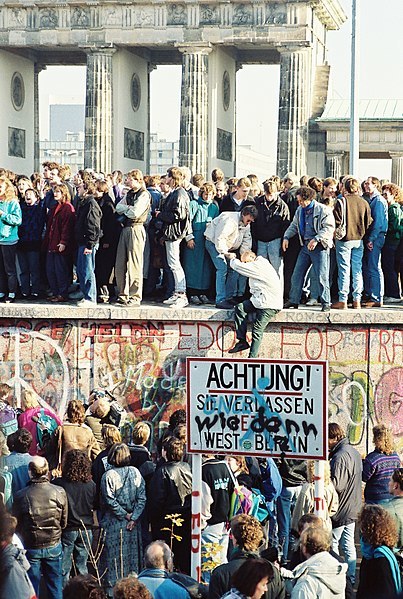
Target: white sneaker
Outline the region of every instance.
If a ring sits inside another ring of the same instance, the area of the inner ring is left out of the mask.
[[[401,303],[402,301],[402,299],[401,298],[389,297],[384,297],[383,299],[384,303]]]
[[[188,305],[189,303],[185,292],[180,294],[177,294],[177,298],[176,298],[175,302],[171,303],[170,306],[172,308],[182,308]]]
[[[93,307],[97,305],[97,303],[90,300],[85,299],[81,299],[81,300],[77,302],[77,306],[82,307]]]
[[[169,305],[173,304],[178,298],[179,293],[173,293],[172,296],[167,299],[163,301],[164,304]]]
[[[314,298],[310,298],[306,303],[307,306],[317,306],[321,304]]]

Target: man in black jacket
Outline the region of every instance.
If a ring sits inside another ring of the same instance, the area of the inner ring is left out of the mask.
[[[101,235],[101,224],[102,212],[100,207],[94,196],[96,189],[95,185],[88,183],[78,206],[75,230],[78,248],[77,255],[77,273],[81,290],[84,296],[77,304],[83,307],[90,307],[96,304],[97,296],[97,291],[95,273],[95,257]]]
[[[281,247],[281,242],[285,231],[288,227],[290,223],[290,213],[288,207],[278,194],[279,191],[276,179],[267,179],[263,184],[265,194],[256,199],[256,205],[258,212],[258,217],[251,226],[251,230],[253,242],[252,247],[257,255],[267,258],[281,279],[283,274],[283,261]]]
[[[234,548],[228,563],[219,566],[213,570],[209,587],[209,599],[218,599],[231,589],[231,580],[232,576],[247,559],[259,557],[258,550],[263,538],[263,530],[261,525],[257,519],[246,514],[241,514],[231,519],[231,531]],[[285,586],[276,567],[272,565],[272,571],[273,575],[269,583],[266,593],[263,595],[264,599],[285,599]]]
[[[348,565],[347,575],[353,584],[355,580],[356,560],[355,535],[355,525],[362,502],[362,461],[359,452],[351,446],[344,431],[338,423],[328,423],[328,439],[331,479],[339,497],[339,507],[337,512],[332,518],[333,551],[339,553],[339,544],[342,549]]]
[[[202,467],[202,479],[208,487],[212,501],[210,508],[211,516],[201,534],[202,552],[202,561],[208,561],[207,557],[203,560],[205,552],[212,543],[220,546],[220,563],[226,563],[229,537],[227,528],[231,504],[231,497],[234,490],[234,483],[228,466],[225,460],[216,459],[214,455],[205,455]],[[203,581],[209,582],[211,573],[203,566]]]
[[[65,490],[50,483],[48,479],[49,469],[46,459],[35,455],[29,465],[29,472],[31,480],[27,487],[18,491],[14,498],[13,511],[18,521],[17,531],[26,549],[26,556],[31,565],[28,574],[38,598],[41,573],[44,578],[49,597],[56,599],[62,599],[62,546],[61,541],[62,529],[66,528],[68,512],[68,504]]]

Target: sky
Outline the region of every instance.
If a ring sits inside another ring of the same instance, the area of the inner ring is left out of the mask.
[[[403,0],[356,0],[359,12],[360,33],[359,40],[359,94],[362,99],[390,99],[403,98],[403,66],[402,62],[403,16]],[[237,72],[237,144],[246,145],[273,158],[276,154],[278,108],[279,66],[246,65]],[[179,125],[181,70],[179,66],[160,66],[151,73],[151,132],[157,131],[160,137],[172,141],[179,139]],[[331,66],[329,98],[349,98],[350,90],[351,8],[351,0],[339,0],[349,18],[339,31],[328,31],[328,61]],[[48,136],[48,105],[54,101],[55,79],[60,81],[60,88],[74,90],[74,96],[63,96],[64,103],[85,103],[85,67],[49,67],[41,72],[39,81],[40,101],[40,120],[41,140]],[[372,173],[382,178],[390,176],[390,161],[360,161],[360,178]],[[163,99],[159,92],[164,89]],[[168,111],[171,118],[165,119]]]

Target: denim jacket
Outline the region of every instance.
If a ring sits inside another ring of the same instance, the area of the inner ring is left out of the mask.
[[[373,220],[372,224],[369,229],[366,241],[369,242],[374,242],[379,237],[384,239],[388,230],[388,206],[386,201],[378,193],[369,200],[370,207]]]

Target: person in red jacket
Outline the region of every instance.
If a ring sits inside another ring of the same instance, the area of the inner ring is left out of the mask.
[[[74,208],[71,203],[71,199],[69,190],[67,186],[63,184],[55,186],[53,193],[57,204],[51,208],[48,214],[47,221],[46,232],[44,240],[44,247],[46,251],[46,271],[48,280],[52,294],[51,301],[56,302],[61,302],[66,301],[68,294],[68,288],[71,282],[72,266],[72,258],[75,245],[74,236],[74,230],[76,217]]]

